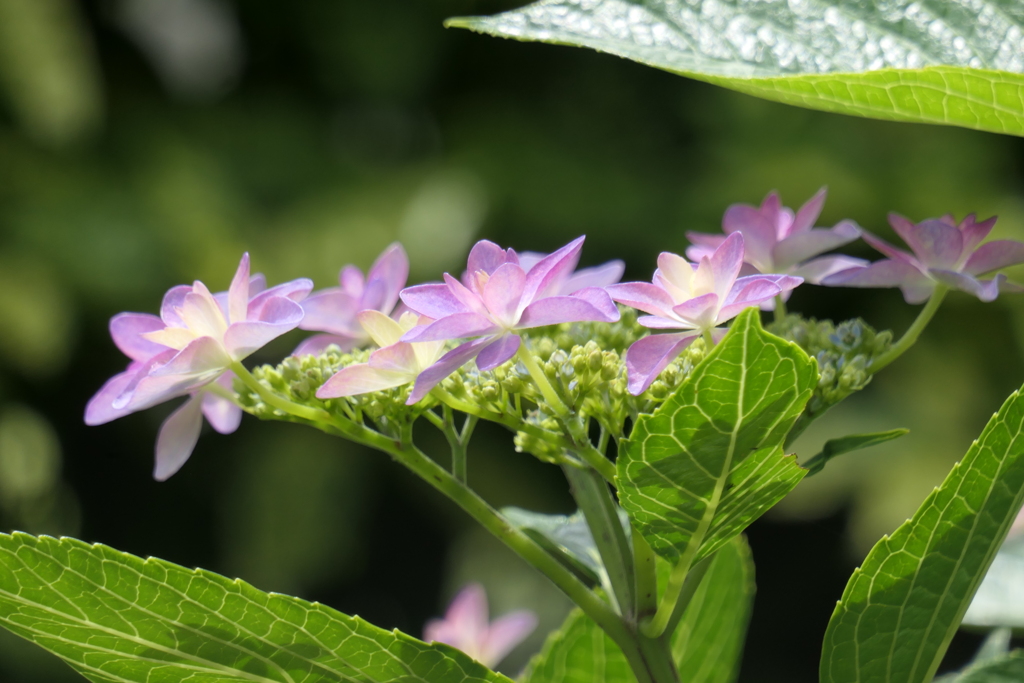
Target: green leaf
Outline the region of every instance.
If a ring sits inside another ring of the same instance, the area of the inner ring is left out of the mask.
[[[902,428],[881,432],[854,435],[828,440],[823,446],[821,451],[802,465],[808,470],[808,476],[820,472],[828,461],[840,455],[857,450],[863,449],[893,440],[909,433],[908,429]]]
[[[673,655],[682,681],[690,683],[730,683],[736,679],[755,592],[753,559],[748,544],[742,536],[736,536],[717,551],[707,574],[692,599],[672,638]]]
[[[736,537],[718,552],[672,639],[672,652],[682,681],[689,683],[730,683],[736,676],[754,593],[752,558],[745,539]],[[533,658],[523,677],[523,683],[632,683],[636,680],[622,652],[594,622],[577,609],[572,611],[561,628],[549,636],[541,652]]]
[[[446,25],[504,37],[590,48],[759,97],[814,109],[884,119],[954,125],[1024,136],[1024,7],[1016,0],[978,0],[969,4],[955,0],[864,2],[856,0],[757,3],[730,0],[541,0],[525,7],[490,17],[453,18]]]
[[[670,398],[653,414],[640,416],[616,463],[620,502],[654,551],[674,563],[687,553],[698,560],[741,531],[791,489],[805,473],[778,448],[811,395],[817,376],[815,363],[798,346],[762,331],[756,309],[749,309],[738,317],[727,335]]]
[[[957,683],[1020,683],[1024,678],[1024,652],[1017,650],[1000,659],[992,660],[979,665],[970,667],[953,680]]]
[[[287,596],[262,592],[244,583],[201,570],[191,570],[157,559],[144,560],[101,545],[19,534],[0,534],[0,625],[56,654],[91,681],[99,683],[226,683],[239,680],[251,683],[373,682],[511,683],[448,645],[426,645],[403,633],[386,631],[327,607]]]
[[[521,529],[571,569],[594,583],[599,583],[604,572],[604,568],[601,557],[583,513],[579,511],[570,516],[538,513],[514,507],[506,507],[500,511],[510,523]]]
[[[873,548],[860,568],[853,573],[826,631],[821,666],[822,683],[865,681],[893,683],[923,683],[931,680],[975,593],[1024,500],[1024,398],[1016,391],[993,417],[960,463],[956,464],[941,486],[931,493],[914,516]]]

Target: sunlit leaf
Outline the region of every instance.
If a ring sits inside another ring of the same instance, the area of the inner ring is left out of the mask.
[[[515,39],[586,47],[764,98],[817,109],[876,118],[947,124],[1024,136],[1024,7],[1016,0],[980,0],[971,3],[949,0],[767,2],[740,0],[545,0],[491,17],[455,18],[448,25]]]
[[[287,596],[262,592],[244,583],[201,570],[191,570],[157,559],[144,560],[100,545],[88,545],[77,540],[17,535],[0,534],[0,625],[56,654],[91,681],[99,683],[227,683],[233,681],[276,683],[421,681],[432,683],[509,682],[448,645],[427,645],[398,631],[386,631],[327,607]]]
[[[867,448],[887,442],[909,433],[908,429],[901,428],[880,432],[851,435],[826,441],[820,452],[803,464],[808,471],[808,475],[816,474],[822,470],[828,461],[843,454]]]
[[[955,466],[941,486],[928,496],[915,515],[890,536],[879,541],[850,580],[827,628],[821,664],[821,682],[884,681],[890,683],[924,683],[931,680],[975,593],[1024,500],[1024,398],[1015,392],[990,421],[962,461]]]
[[[756,309],[749,309],[737,318],[730,331],[680,388],[652,414],[640,416],[616,463],[620,500],[634,523],[658,554],[673,562],[690,548],[698,550],[696,557],[706,556],[766,511],[799,482],[805,471],[783,455],[780,446],[810,397],[817,378],[815,363],[796,345],[762,331]]]

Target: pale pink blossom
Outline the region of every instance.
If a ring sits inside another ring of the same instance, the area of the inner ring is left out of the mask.
[[[517,645],[521,642],[537,627],[537,617],[530,611],[524,610],[512,612],[490,622],[486,595],[482,585],[472,584],[463,589],[452,601],[443,619],[429,620],[424,629],[424,640],[428,642],[441,642],[457,648],[488,667],[494,667]]]

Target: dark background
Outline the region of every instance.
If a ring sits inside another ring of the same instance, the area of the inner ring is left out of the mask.
[[[458,0],[308,0],[298,3],[197,0],[0,2],[0,527],[66,535],[241,577],[263,589],[291,592],[415,635],[468,580],[486,583],[496,612],[527,606],[540,612],[545,630],[556,626],[568,606],[545,581],[470,524],[466,516],[386,458],[295,426],[246,420],[235,436],[205,433],[188,465],[166,484],[150,479],[153,442],[168,405],[92,429],[81,423],[87,398],[126,363],[105,332],[108,318],[121,310],[155,311],[167,287],[197,279],[224,290],[244,249],[272,282],[306,275],[329,287],[345,262],[367,267],[387,243],[402,238],[412,257],[414,281],[458,269],[472,241],[483,236],[518,249],[550,250],[585,232],[585,264],[624,257],[630,278],[649,278],[658,250],[683,251],[686,230],[716,231],[730,202],[756,203],[773,188],[795,209],[824,184],[831,188],[821,225],[847,218],[890,238],[884,215],[892,209],[917,220],[947,212],[1001,215],[995,236],[1024,238],[1021,139],[957,129],[862,120],[772,104],[589,51],[499,40],[441,28],[448,15],[497,12],[515,3]],[[907,425],[910,437],[831,464],[748,532],[758,571],[758,594],[740,679],[745,683],[814,681],[824,627],[850,573],[874,542],[912,513],[1024,375],[1020,359],[1024,301],[1011,295],[989,305],[954,293],[916,349],[818,424],[796,446],[805,458],[828,436]],[[567,513],[572,505],[559,471],[512,450],[509,435],[482,426],[471,450],[471,481],[490,502]],[[877,327],[903,331],[916,313],[895,291],[843,291],[804,286],[789,308],[832,319],[861,316]],[[20,683],[77,680],[60,662],[6,634],[0,640],[0,679]],[[515,674],[542,642],[540,633],[507,660],[503,670]],[[960,634],[949,655],[949,666],[966,661],[978,637]],[[276,362],[301,338],[293,333],[253,360]],[[863,244],[848,253],[871,256]]]

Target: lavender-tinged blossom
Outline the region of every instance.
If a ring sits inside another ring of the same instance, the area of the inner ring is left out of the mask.
[[[639,324],[652,329],[681,329],[685,332],[651,335],[640,339],[627,350],[626,360],[629,392],[638,396],[650,386],[664,368],[698,337],[708,332],[716,342],[725,332],[719,326],[737,315],[745,308],[760,305],[776,296],[790,291],[802,282],[801,277],[773,274],[738,277],[744,261],[744,237],[737,231],[727,237],[710,255],[703,256],[698,264],[691,264],[678,255],[666,252],[660,254],[652,283],[640,282],[612,285],[605,288],[614,300],[649,314],[638,319]]]
[[[625,270],[625,261],[614,259],[598,266],[588,267],[575,270],[564,282],[557,293],[564,295],[569,295],[582,289],[590,287],[602,288],[619,282]],[[518,256],[520,266],[527,272],[549,254],[534,252],[520,252]]]
[[[889,217],[890,225],[914,253],[908,253],[865,231],[863,239],[887,257],[865,266],[842,271],[825,278],[823,285],[876,288],[900,287],[907,303],[916,304],[926,301],[939,283],[973,294],[985,302],[994,300],[1001,291],[1020,291],[1020,287],[1007,282],[1004,274],[998,274],[993,279],[982,280],[977,277],[1013,265],[1024,263],[1024,243],[1012,240],[999,240],[981,244],[991,231],[996,221],[996,216],[978,223],[973,213],[958,224],[951,215],[915,223],[893,212]]]
[[[187,461],[197,441],[204,414],[216,431],[227,434],[237,429],[242,411],[220,393],[230,392],[232,376],[229,367],[299,324],[304,312],[298,303],[312,290],[312,282],[303,278],[267,289],[265,278],[260,274],[250,277],[249,254],[244,254],[228,291],[212,295],[202,282],[174,287],[164,296],[160,317],[141,313],[122,313],[110,320],[110,333],[117,347],[132,360],[126,371],[111,378],[88,402],[84,421],[90,425],[99,425],[180,396],[191,397],[162,424],[157,442],[154,475],[159,481],[169,478]]]
[[[407,403],[414,404],[446,377],[471,359],[475,359],[480,370],[490,370],[512,358],[518,351],[521,341],[517,331],[568,322],[594,321],[615,322],[619,317],[619,311],[603,288],[585,287],[567,295],[563,294],[574,273],[585,238],[581,237],[538,261],[527,270],[522,267],[517,253],[485,240],[477,243],[470,252],[465,284],[446,273],[444,284],[428,284],[407,288],[401,292],[402,301],[412,310],[435,321],[415,328],[401,337],[404,342],[420,342],[471,339],[446,354],[436,363],[419,375]]]
[[[371,353],[367,363],[355,364],[343,368],[328,379],[316,392],[317,398],[326,399],[350,396],[399,387],[414,382],[417,376],[438,360],[442,354],[445,346],[444,341],[420,342],[402,342],[400,337],[418,324],[427,324],[430,320],[407,310],[397,321],[378,311],[368,310],[360,313],[358,318],[365,331],[379,348]]]
[[[428,642],[440,642],[456,647],[485,666],[494,667],[517,645],[521,642],[536,628],[537,618],[533,612],[526,610],[514,611],[489,623],[487,599],[483,587],[478,584],[471,584],[459,592],[448,608],[444,619],[435,619],[428,622],[424,629],[424,640]]]
[[[724,236],[688,231],[687,236],[693,244],[685,253],[692,262],[698,262],[719,247],[729,234],[740,233],[744,236],[746,269],[742,273],[787,274],[797,276],[809,283],[818,284],[828,275],[854,267],[867,265],[867,261],[842,255],[819,255],[853,241],[859,237],[861,230],[853,221],[845,220],[828,229],[814,227],[825,203],[827,188],[823,187],[796,212],[782,205],[777,192],[770,192],[759,207],[743,204],[730,205],[723,217]]]
[[[398,301],[401,289],[405,286],[409,270],[408,258],[401,244],[396,242],[387,247],[372,265],[365,277],[360,269],[351,265],[345,266],[339,273],[339,287],[325,289],[312,294],[302,302],[305,316],[299,326],[303,330],[322,332],[303,341],[294,351],[292,355],[319,354],[332,343],[345,351],[368,344],[372,340],[357,318],[362,311],[373,310],[390,316]]]

